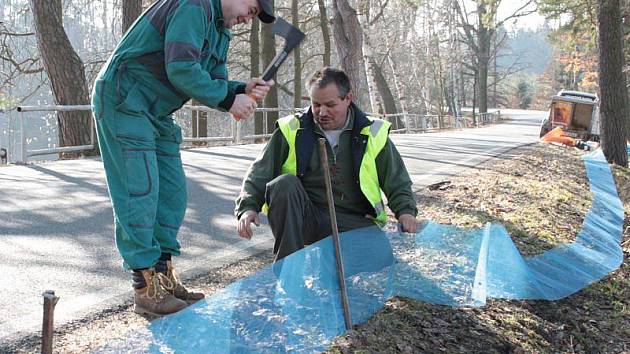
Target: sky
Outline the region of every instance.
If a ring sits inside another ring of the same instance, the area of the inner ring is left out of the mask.
[[[506,22],[506,27],[510,30],[521,28],[535,29],[543,25],[545,19],[537,13],[535,12],[527,16],[517,18],[516,24],[514,21],[510,21]],[[521,1],[503,0],[499,7],[499,19],[503,19],[511,15],[522,6],[527,1]],[[532,5],[524,9],[533,9],[536,7]]]

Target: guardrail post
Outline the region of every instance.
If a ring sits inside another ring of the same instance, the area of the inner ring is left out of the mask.
[[[95,125],[95,120],[93,114],[89,114],[91,115],[90,124],[90,145],[92,145],[94,150],[96,147],[95,132],[95,128],[94,123]]]
[[[267,110],[264,110],[263,113],[263,123],[264,125],[263,130],[264,134],[268,134],[268,117]]]
[[[20,144],[21,149],[20,160],[17,162],[23,163],[27,163],[28,156],[27,155],[26,138],[25,134],[24,119],[24,114],[20,112],[19,116],[20,136],[21,146]]]
[[[230,126],[232,134],[232,140],[235,144],[237,140],[237,125],[236,127],[237,122],[235,119],[231,119],[230,122]]]
[[[236,139],[235,143],[237,144],[241,144],[241,137],[242,121],[236,121]]]

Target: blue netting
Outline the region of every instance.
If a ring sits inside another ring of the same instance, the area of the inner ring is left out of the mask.
[[[486,297],[514,299],[560,299],[581,289],[617,268],[622,262],[620,243],[623,221],[623,211],[609,167],[599,150],[583,158],[594,196],[592,206],[574,243],[561,245],[537,256],[522,257],[502,225],[489,224],[481,230],[466,230],[429,222],[419,233],[411,235],[371,227],[341,234],[341,243],[353,323],[363,323],[382,307],[387,299],[399,295],[433,303],[457,306],[477,306],[485,304]],[[146,327],[127,336],[125,340],[102,348],[97,352],[176,352],[180,353],[317,352],[324,350],[334,337],[345,331],[332,243],[328,238],[246,278],[233,284],[211,297],[180,312],[154,321]]]

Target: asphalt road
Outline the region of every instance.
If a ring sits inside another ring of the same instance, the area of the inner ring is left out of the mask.
[[[0,300],[0,341],[41,330],[42,302],[41,292],[53,289],[60,298],[55,313],[55,323],[60,324],[120,302],[131,295],[130,275],[121,268],[121,261],[113,242],[113,218],[101,162],[94,159],[85,159],[0,167]],[[259,227],[252,241],[239,239],[235,232],[234,199],[239,191],[243,175],[263,145],[241,145],[188,150],[182,153],[188,180],[189,203],[185,221],[180,234],[183,253],[175,262],[187,277],[242,259],[272,246],[272,236],[267,226]],[[393,135],[393,139],[405,161],[416,190],[474,167],[491,158],[510,158],[510,149],[537,141],[539,124],[546,112],[507,110],[502,112],[513,119],[491,127],[425,134]]]

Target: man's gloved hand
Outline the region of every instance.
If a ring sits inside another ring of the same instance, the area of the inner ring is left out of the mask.
[[[237,119],[242,119],[246,118],[252,114],[257,107],[256,101],[246,94],[237,94],[233,103],[229,111],[233,116],[239,118]]]
[[[417,225],[415,217],[409,214],[401,214],[398,219],[399,223],[400,223],[402,232],[413,233],[417,232]]]
[[[265,81],[260,78],[252,78],[247,84],[245,88],[245,93],[254,99],[261,100],[265,98],[274,82],[273,80]]]
[[[238,222],[237,229],[239,236],[250,240],[253,235],[253,232],[251,228],[252,221],[256,226],[260,226],[260,222],[259,217],[257,212],[253,210],[248,210],[242,214]]]

